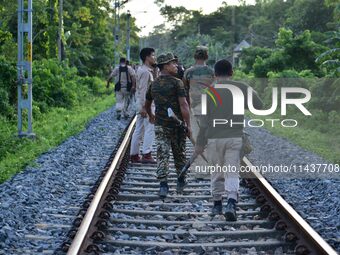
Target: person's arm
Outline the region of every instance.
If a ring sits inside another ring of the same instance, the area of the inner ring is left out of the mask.
[[[117,73],[118,68],[114,68],[112,72],[110,74],[107,80],[107,83],[106,87],[109,88],[110,83],[113,77],[114,77],[118,74]]]
[[[189,106],[189,108],[191,104],[190,99],[189,90],[190,92],[190,81],[187,77],[187,71],[185,71],[183,77],[182,82],[183,82],[186,93],[186,98]]]
[[[134,70],[132,69],[134,68],[129,67],[129,73],[131,80],[132,85],[131,90],[132,93],[135,93],[136,89],[136,74]]]
[[[146,71],[142,73],[139,79],[138,91],[139,99],[139,113],[140,113],[142,117],[147,117],[147,113],[145,107],[146,96],[148,89],[152,86],[149,86],[150,79],[150,75],[152,75],[147,71]]]
[[[182,117],[187,126],[188,130],[188,136],[191,137],[192,131],[191,132],[190,114],[190,110],[189,105],[186,98],[186,94],[183,83],[180,79],[177,85],[177,94],[181,111]]]
[[[155,117],[152,111],[151,107],[153,99],[151,91],[152,85],[151,83],[146,93],[145,98],[145,104],[143,108],[148,115],[149,115],[149,119],[150,123],[154,124],[155,121]]]
[[[182,115],[183,119],[185,122],[187,126],[187,127],[191,127],[190,118],[190,111],[189,106],[187,102],[185,97],[179,97],[179,102]]]
[[[148,100],[145,101],[145,107],[144,105],[146,113],[148,114],[150,123],[154,124],[155,122],[155,118],[154,114],[153,114],[151,109],[152,101]]]

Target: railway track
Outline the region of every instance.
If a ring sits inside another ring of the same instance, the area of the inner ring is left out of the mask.
[[[234,222],[226,222],[223,216],[211,217],[210,212],[212,204],[210,193],[210,180],[198,180],[189,174],[188,179],[189,183],[182,195],[176,195],[176,178],[172,158],[170,164],[171,172],[169,181],[170,191],[169,196],[164,200],[160,200],[158,196],[159,183],[156,178],[155,171],[156,167],[152,165],[132,164],[128,163],[129,142],[132,134],[136,119],[135,117],[126,129],[117,149],[112,155],[111,161],[106,167],[84,203],[69,233],[69,240],[63,244],[62,251],[69,254],[210,254],[337,254],[283,199],[259,173],[251,173],[242,179],[240,191],[240,201],[237,206],[238,221]],[[245,157],[242,164],[252,165]],[[192,147],[188,144],[188,155],[192,153]]]

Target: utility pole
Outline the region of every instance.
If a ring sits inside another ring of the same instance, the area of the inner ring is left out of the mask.
[[[127,37],[126,44],[127,56],[127,60],[131,61],[130,60],[130,20],[131,16],[130,11],[127,11]]]
[[[59,21],[58,38],[58,57],[59,61],[62,61],[64,57],[64,47],[62,39],[63,37],[64,32],[63,23],[63,0],[59,0]]]
[[[118,64],[119,54],[118,45],[119,47],[120,31],[120,7],[122,6],[130,0],[123,0],[122,4],[120,1],[121,0],[115,0],[114,9],[114,19],[115,23],[114,30],[114,53],[115,51],[114,58],[114,65],[117,64]]]
[[[118,21],[117,15],[118,11],[119,4],[118,0],[115,0],[114,9],[114,23],[115,21],[114,30],[114,59],[113,63],[115,67],[116,64],[117,62],[119,55],[118,57],[118,52],[119,38],[117,25]]]
[[[19,137],[33,137],[36,135],[33,133],[32,122],[32,11],[33,13],[32,4],[32,0],[18,0],[18,58],[17,69],[18,91],[18,133]],[[27,131],[23,131],[23,117],[27,117]],[[27,33],[27,40],[25,40],[25,33]],[[28,110],[26,115],[24,110]],[[25,42],[27,44],[24,46]]]

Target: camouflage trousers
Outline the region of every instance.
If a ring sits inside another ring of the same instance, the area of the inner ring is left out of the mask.
[[[157,178],[161,181],[167,181],[167,178],[169,170],[170,148],[172,151],[173,157],[176,170],[177,174],[179,174],[184,166],[186,162],[186,157],[185,153],[186,149],[186,136],[185,131],[178,127],[170,128],[157,125],[155,127],[156,144],[157,148]]]

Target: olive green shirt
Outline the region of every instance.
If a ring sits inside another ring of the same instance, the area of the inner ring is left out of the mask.
[[[214,72],[209,66],[205,65],[194,65],[185,71],[183,78],[183,80],[187,94],[188,98],[191,98],[188,102],[192,111],[195,115],[200,113],[201,101],[201,95],[206,88],[212,85],[214,78]]]

